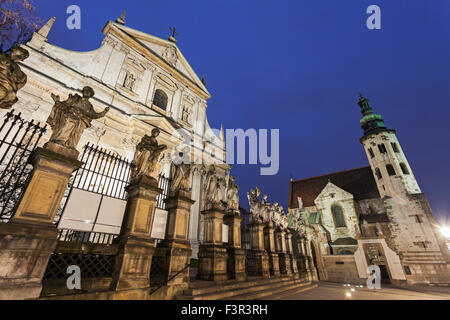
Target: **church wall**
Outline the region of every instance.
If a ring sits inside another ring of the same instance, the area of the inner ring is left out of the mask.
[[[326,271],[328,277],[326,281],[342,283],[359,284],[365,284],[366,280],[359,278],[358,271],[356,264],[355,259],[353,255],[328,255],[323,257],[323,264]]]

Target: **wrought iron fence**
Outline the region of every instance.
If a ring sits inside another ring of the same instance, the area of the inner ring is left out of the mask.
[[[71,242],[87,243],[106,244],[112,244],[114,240],[118,238],[118,234],[111,234],[95,232],[89,232],[79,231],[67,229],[60,229],[58,235],[58,241]]]
[[[21,117],[21,113],[15,114],[12,110],[4,115],[5,119],[0,129],[0,223],[5,223],[11,219],[14,213],[16,207],[25,189],[28,179],[33,168],[29,161],[30,156],[39,144],[42,137],[47,132],[46,125],[42,126],[39,122],[26,120]]]
[[[115,255],[93,254],[81,254],[59,253],[53,253],[51,256],[44,274],[44,280],[57,279],[67,279],[68,275],[67,272],[67,268],[72,265],[76,265],[80,268],[82,277],[85,279],[100,278],[108,278],[112,277],[114,270]]]
[[[168,198],[169,194],[171,179],[167,178],[163,173],[161,173],[158,178],[158,186],[161,190],[162,188],[162,193],[157,196],[157,208],[164,210],[168,209],[167,208],[167,205],[165,201]]]
[[[75,188],[95,193],[118,199],[124,200],[128,197],[125,188],[129,183],[131,174],[134,164],[124,157],[119,156],[115,152],[106,150],[88,143],[83,147],[83,151],[79,160],[84,163],[80,168],[75,171],[70,178],[69,183],[54,221],[55,225],[59,222],[72,189]]]

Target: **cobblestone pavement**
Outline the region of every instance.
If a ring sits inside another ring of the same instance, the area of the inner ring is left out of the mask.
[[[307,291],[283,298],[282,300],[450,300],[450,287],[411,286],[405,287],[397,287],[390,285],[382,285],[380,290],[371,290],[366,287],[361,288],[355,285],[347,286],[340,284],[321,282],[318,287]]]

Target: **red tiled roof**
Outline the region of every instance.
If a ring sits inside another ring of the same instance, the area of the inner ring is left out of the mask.
[[[298,197],[302,197],[303,205],[306,207],[314,205],[314,201],[329,181],[337,186],[354,195],[355,200],[371,199],[380,197],[372,171],[370,167],[364,167],[362,168],[354,169],[338,172],[323,175],[294,181],[290,182],[289,195],[289,208],[298,208]]]

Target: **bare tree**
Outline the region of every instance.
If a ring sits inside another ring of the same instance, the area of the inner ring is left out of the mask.
[[[42,22],[40,18],[36,16],[36,9],[33,3],[34,0],[0,0],[0,50],[3,51],[24,42],[28,41],[34,32],[39,29],[42,24]]]

